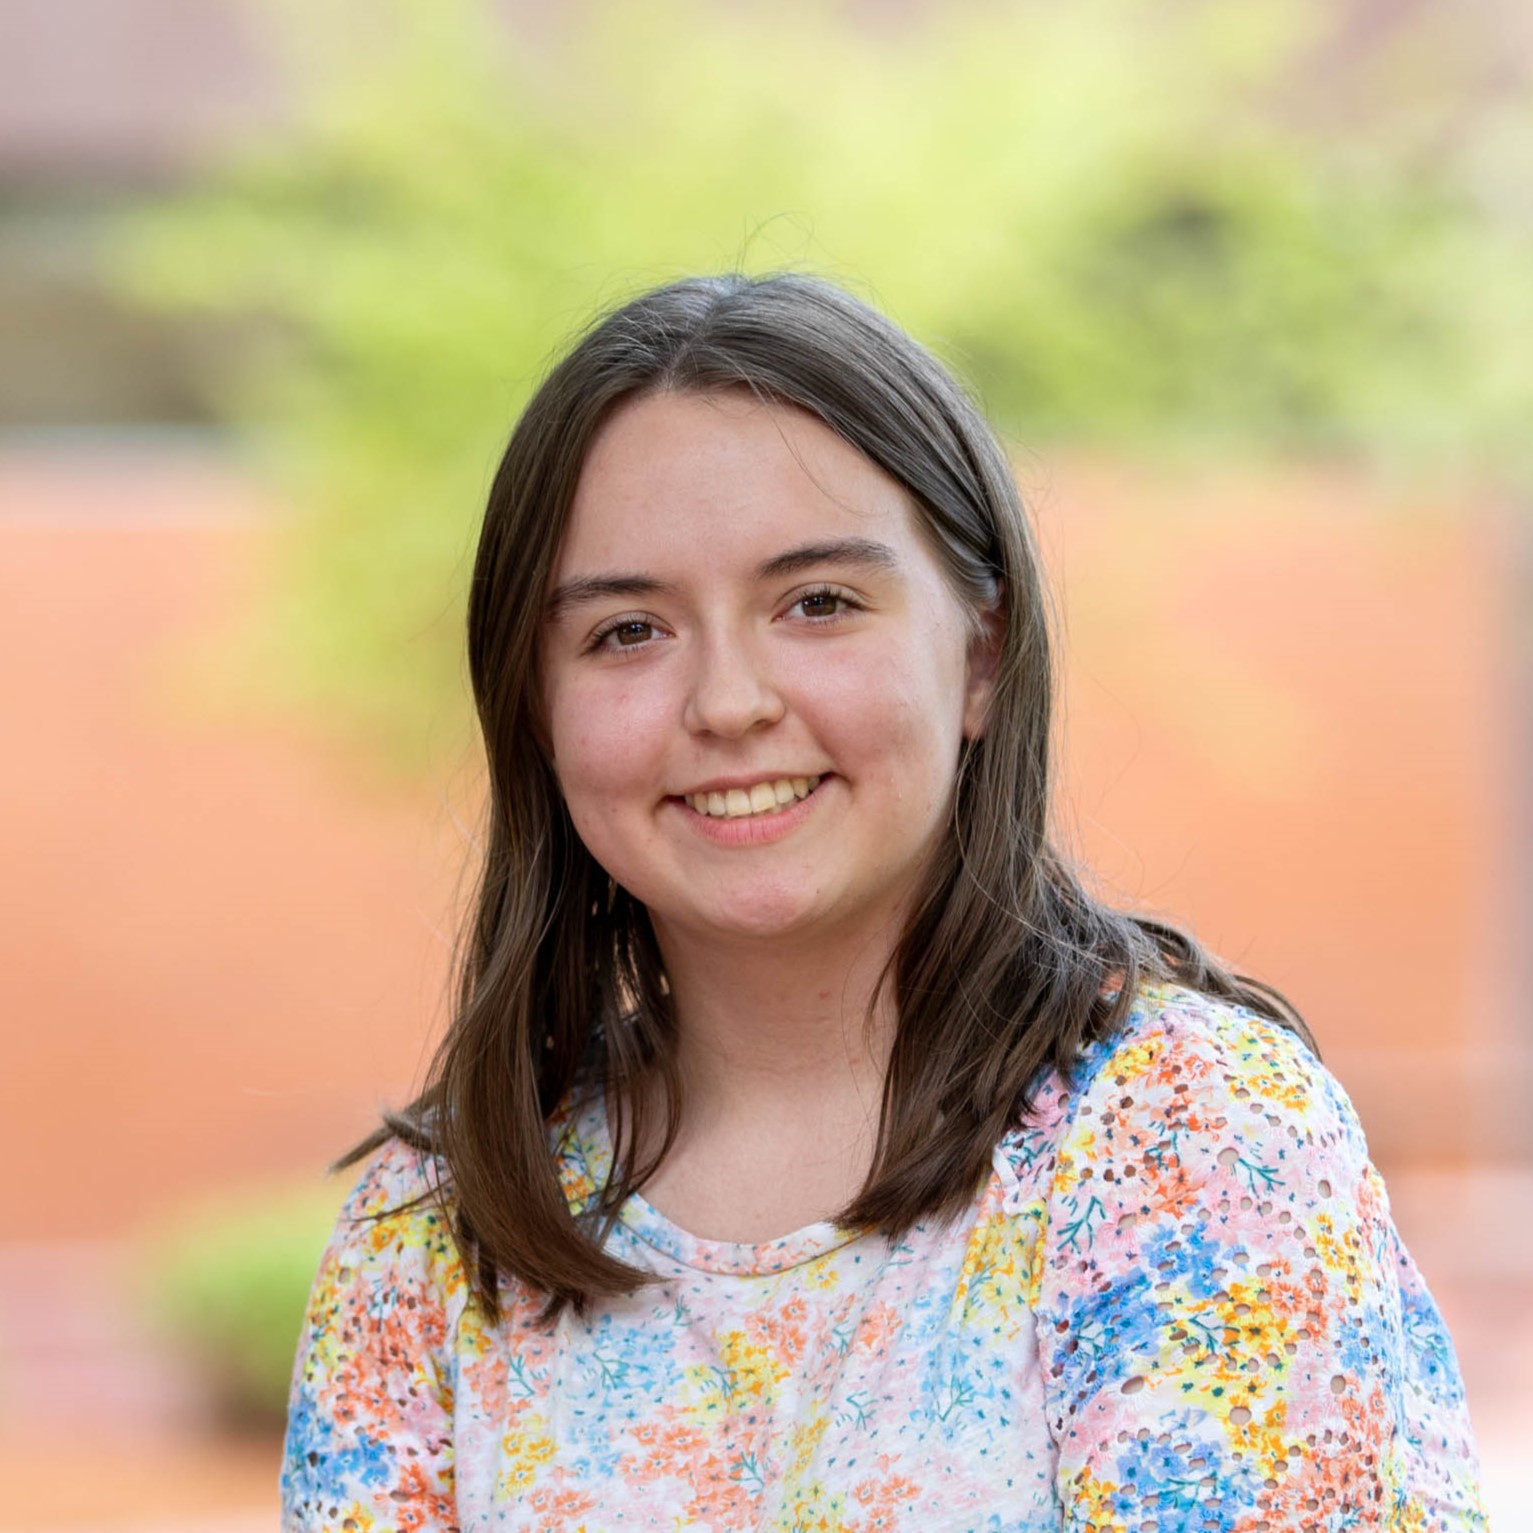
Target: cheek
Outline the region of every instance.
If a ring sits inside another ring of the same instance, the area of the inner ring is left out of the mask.
[[[847,664],[826,666],[813,675],[804,693],[806,711],[813,710],[815,730],[844,770],[861,776],[865,782],[882,782],[900,801],[938,802],[954,774],[962,733],[961,670],[955,679],[938,649],[914,645],[905,650],[883,650],[873,665],[864,657],[848,657]]]
[[[639,780],[647,770],[653,772],[653,756],[664,736],[662,710],[644,689],[632,686],[583,686],[577,683],[556,690],[549,702],[550,741],[559,782],[573,809],[576,797],[617,792]]]

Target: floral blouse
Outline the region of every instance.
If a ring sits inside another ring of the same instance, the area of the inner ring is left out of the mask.
[[[1144,990],[1124,1031],[1086,1053],[1073,1084],[1051,1076],[1026,1119],[995,1147],[992,1173],[961,1220],[919,1225],[900,1242],[819,1223],[762,1246],[696,1239],[634,1195],[608,1239],[611,1253],[661,1280],[541,1330],[538,1295],[508,1282],[496,1324],[473,1305],[451,1235],[433,1205],[396,1211],[428,1186],[419,1155],[395,1143],[377,1153],[343,1213],[314,1286],[295,1371],[283,1479],[284,1530],[394,1530],[738,1530],[950,1533],[1121,1530],[1125,1533],[1280,1533],[1300,1529],[1481,1529],[1476,1458],[1454,1352],[1436,1308],[1391,1222],[1386,1196],[1345,1093],[1294,1035],[1246,1011],[1169,986]],[[571,1210],[583,1209],[610,1169],[610,1148],[599,1101],[550,1125]]]

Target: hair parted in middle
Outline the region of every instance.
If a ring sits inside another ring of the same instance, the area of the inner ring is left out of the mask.
[[[539,646],[548,589],[586,454],[598,430],[621,403],[658,392],[748,391],[762,401],[810,413],[903,488],[917,523],[973,623],[999,626],[999,658],[986,726],[958,761],[949,824],[873,997],[890,996],[896,1021],[872,1166],[864,1186],[837,1222],[899,1235],[921,1219],[956,1216],[987,1176],[994,1145],[1028,1108],[1030,1090],[1050,1066],[1068,1074],[1084,1046],[1120,1027],[1144,978],[1167,980],[1247,1006],[1309,1037],[1293,1007],[1271,987],[1228,970],[1178,928],[1113,909],[1094,898],[1050,841],[1054,675],[1048,603],[1035,541],[1007,457],[972,400],[930,353],[869,306],[821,278],[782,274],[684,279],[640,295],[597,322],[553,368],[516,425],[490,491],[468,602],[468,660],[488,764],[487,822],[477,897],[461,942],[455,1013],[421,1095],[346,1158],[353,1162],[394,1134],[439,1158],[440,1184],[480,1303],[495,1314],[501,1273],[542,1293],[550,1316],[653,1279],[604,1253],[600,1242],[623,1201],[648,1181],[674,1142],[683,1112],[674,1017],[661,954],[645,906],[608,878],[580,841],[562,800],[540,716]],[[573,1217],[550,1153],[548,1120],[577,1086],[605,1093],[612,1112],[613,1173],[586,1213]],[[661,1135],[644,1118],[656,1084],[666,1123]],[[658,1146],[640,1164],[637,1145]]]

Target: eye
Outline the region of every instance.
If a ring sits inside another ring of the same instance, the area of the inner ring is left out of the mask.
[[[829,622],[842,617],[852,610],[860,610],[860,605],[844,592],[832,587],[824,587],[805,592],[795,599],[789,610],[798,610],[806,618],[819,623]]]
[[[587,646],[588,652],[604,649],[633,649],[649,643],[657,634],[657,626],[649,620],[636,617],[621,617],[604,625],[593,634]]]

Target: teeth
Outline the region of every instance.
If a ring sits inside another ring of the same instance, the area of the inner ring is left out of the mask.
[[[712,817],[744,817],[756,814],[776,814],[787,806],[805,797],[819,785],[821,777],[784,778],[758,783],[747,790],[737,788],[721,792],[686,794],[686,801],[696,812]]]

